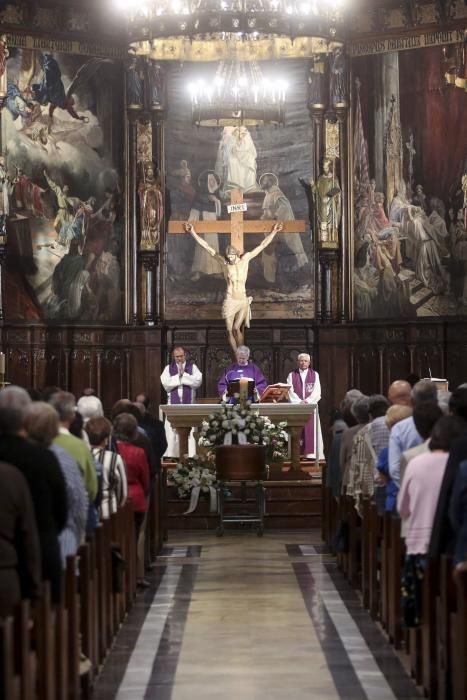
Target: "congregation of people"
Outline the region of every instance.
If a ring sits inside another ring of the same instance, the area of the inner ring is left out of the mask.
[[[350,498],[358,514],[362,516],[362,506],[365,499],[375,504],[380,514],[389,513],[401,516],[401,537],[405,540],[405,561],[401,575],[402,597],[402,612],[406,626],[415,626],[420,622],[421,608],[421,582],[429,560],[448,555],[452,557],[455,577],[467,568],[467,384],[460,385],[451,394],[433,381],[412,376],[405,380],[396,380],[390,386],[386,396],[375,394],[368,396],[356,389],[347,391],[338,409],[332,416],[331,443],[325,483],[335,499]],[[341,545],[337,531],[336,548]]]
[[[107,520],[129,500],[133,510],[137,557],[137,582],[140,589],[146,588],[145,569],[150,563],[145,556],[145,532],[152,483],[160,469],[160,460],[167,447],[163,424],[148,412],[149,398],[144,394],[137,395],[135,402],[123,398],[113,406],[109,418],[105,417],[101,400],[90,389],[77,401],[73,394],[55,387],[49,387],[40,392],[11,385],[0,390],[0,620],[12,614],[16,605],[23,599],[36,600],[43,580],[50,583],[52,605],[58,605],[63,597],[62,583],[67,557],[75,555],[86,538],[94,533],[100,522]]]

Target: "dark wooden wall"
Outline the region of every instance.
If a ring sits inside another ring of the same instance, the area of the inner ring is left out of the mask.
[[[147,390],[153,398],[154,408],[166,399],[160,387],[160,374],[174,345],[183,345],[203,372],[205,379],[199,395],[203,397],[216,397],[216,381],[231,358],[222,323],[209,326],[193,323],[186,324],[159,328],[133,327],[92,327],[3,325],[0,329],[3,350],[7,355],[7,380],[28,387],[40,388],[47,385],[58,385],[79,395],[86,386],[94,387],[108,409],[121,396],[133,397],[138,391]],[[430,368],[433,376],[448,377],[451,388],[467,380],[467,322],[431,322],[328,326],[306,325],[293,321],[271,324],[257,320],[247,336],[253,359],[262,369],[269,381],[285,381],[288,373],[295,365],[297,354],[306,349],[312,356],[314,365],[320,373],[323,392],[320,412],[324,424],[331,409],[337,406],[342,396],[349,387],[357,387],[366,392],[385,392],[390,382],[414,372],[422,377],[428,376]]]

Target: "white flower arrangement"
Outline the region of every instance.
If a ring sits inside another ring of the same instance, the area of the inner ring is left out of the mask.
[[[168,470],[167,475],[167,481],[168,485],[173,486],[177,489],[177,493],[180,499],[190,498],[190,505],[185,514],[189,514],[195,510],[198,504],[200,493],[208,493],[210,497],[210,511],[215,512],[217,508],[217,495],[216,491],[218,484],[216,477],[215,466],[213,462],[213,456],[208,454],[207,458],[203,459],[199,457],[187,457],[183,462],[175,463],[173,469]]]
[[[253,408],[251,402],[244,404],[222,404],[218,412],[210,414],[207,420],[202,422],[201,433],[198,443],[201,447],[207,448],[205,456],[185,457],[184,461],[174,462],[173,468],[167,471],[167,483],[176,488],[180,499],[190,498],[190,505],[185,514],[190,514],[196,509],[201,493],[207,493],[210,497],[210,508],[213,513],[217,507],[217,490],[219,483],[216,478],[215,459],[215,446],[225,444],[256,444],[265,446],[268,460],[280,460],[287,456],[288,444],[288,435],[286,431],[287,422],[281,422],[276,425],[266,417],[260,416],[258,411]]]
[[[244,404],[222,404],[218,412],[210,414],[207,420],[202,423],[200,436],[198,444],[212,450],[215,446],[225,444],[257,444],[266,446],[268,458],[272,460],[282,459],[287,456],[288,435],[285,429],[287,425],[285,421],[275,425],[268,417],[262,416],[252,406],[252,402],[248,401]]]
[[[179,498],[185,498],[189,497],[193,488],[199,487],[201,492],[209,492],[211,487],[216,487],[217,483],[215,469],[215,465],[209,460],[208,462],[198,457],[187,458],[184,462],[175,463],[173,469],[168,470],[167,477],[167,481],[169,485],[176,487]]]

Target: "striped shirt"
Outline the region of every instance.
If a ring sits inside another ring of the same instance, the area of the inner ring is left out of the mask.
[[[124,505],[127,499],[127,479],[124,461],[119,454],[103,448],[93,447],[92,452],[94,459],[102,465],[102,499],[100,507],[102,519],[108,519],[111,514],[116,513],[118,508]]]

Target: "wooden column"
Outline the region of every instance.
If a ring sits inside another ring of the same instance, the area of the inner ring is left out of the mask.
[[[315,211],[312,224],[313,228],[312,234],[313,238],[315,281],[315,309],[316,321],[320,323],[323,319],[322,306],[322,291],[323,283],[319,252],[319,228]],[[313,125],[314,141],[314,180],[318,178],[320,171],[320,162],[322,157],[324,137],[323,139],[324,119],[324,106],[322,107],[313,107],[310,111]]]
[[[0,322],[2,322],[5,318],[4,302],[3,293],[3,275],[7,249],[6,244],[6,233],[0,230]]]
[[[350,185],[347,175],[348,148],[347,129],[347,108],[337,108],[336,111],[339,127],[340,157],[339,162],[340,163],[339,174],[341,189],[342,212],[340,233],[339,237],[340,251],[339,260],[340,264],[339,297],[338,313],[339,321],[343,323],[349,320],[349,305],[347,292],[348,288],[348,256],[350,255],[349,236],[350,227],[349,222],[348,189]]]
[[[129,125],[128,136],[129,140],[128,149],[128,205],[129,209],[128,214],[129,263],[130,267],[130,302],[129,306],[130,316],[130,322],[135,325],[138,323],[138,265],[137,254],[138,236],[137,223],[138,219],[137,214],[138,209],[137,192],[137,120],[134,113],[129,113]]]
[[[159,174],[160,184],[164,205],[163,217],[160,226],[159,249],[157,252],[157,257],[156,264],[153,270],[153,281],[154,319],[156,323],[161,322],[165,307],[165,301],[164,297],[165,287],[165,277],[164,252],[166,248],[167,210],[166,178],[165,163],[165,118],[166,114],[165,110],[153,111],[152,118],[152,149],[153,159]]]

